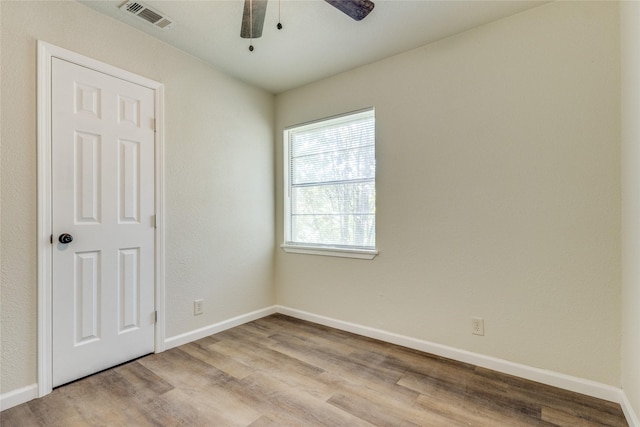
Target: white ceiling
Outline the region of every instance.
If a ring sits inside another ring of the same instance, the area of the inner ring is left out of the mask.
[[[545,1],[409,0],[375,0],[375,9],[364,20],[357,22],[321,0],[269,0],[262,38],[254,40],[255,51],[249,52],[249,40],[239,37],[244,0],[201,0],[197,1],[141,0],[145,4],[171,18],[175,22],[171,29],[162,30],[118,8],[125,0],[79,0],[82,4],[130,25],[195,56],[244,81],[272,92],[277,93],[406,51],[466,30],[539,5]],[[276,30],[279,8],[283,30]]]

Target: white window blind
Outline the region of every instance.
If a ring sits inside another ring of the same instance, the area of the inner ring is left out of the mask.
[[[287,146],[287,194],[285,243],[341,248],[375,249],[375,169],[375,122],[373,110],[367,110],[292,128],[285,132]]]

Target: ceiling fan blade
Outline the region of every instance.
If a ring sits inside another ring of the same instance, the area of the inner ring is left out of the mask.
[[[364,19],[373,9],[375,5],[372,1],[368,0],[324,0],[350,17],[357,21]]]
[[[241,38],[257,38],[261,37],[265,18],[267,4],[267,0],[245,0],[244,7],[241,30]]]

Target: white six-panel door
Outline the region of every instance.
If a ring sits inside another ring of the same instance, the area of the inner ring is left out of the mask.
[[[53,249],[52,262],[52,367],[54,387],[154,351],[154,262],[155,258],[154,225],[154,90],[56,58],[52,58],[52,159],[51,172]],[[62,234],[73,236],[71,243],[59,243]]]

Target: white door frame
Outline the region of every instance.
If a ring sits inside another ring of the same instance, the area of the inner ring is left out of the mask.
[[[52,391],[52,263],[53,245],[51,244],[52,226],[51,160],[52,156],[51,107],[51,62],[54,57],[62,59],[154,90],[156,130],[155,137],[155,199],[156,221],[155,244],[155,308],[158,312],[155,327],[155,353],[165,350],[164,230],[164,125],[164,85],[160,83],[39,40],[37,44],[38,61],[37,68],[37,219],[37,234],[38,330],[38,367],[37,371],[38,389],[38,396],[42,397]]]

